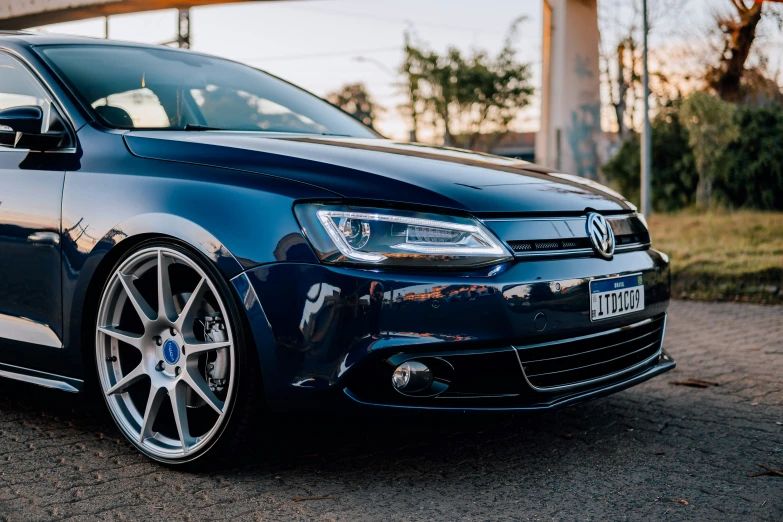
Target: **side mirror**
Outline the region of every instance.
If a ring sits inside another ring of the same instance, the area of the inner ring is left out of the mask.
[[[71,139],[62,121],[48,102],[43,107],[35,106],[18,106],[0,110],[0,146],[39,151],[57,150],[69,146]]]
[[[20,106],[0,110],[0,126],[4,126],[9,128],[15,132],[25,134],[41,134],[45,132],[44,127],[44,112],[42,108],[37,106]]]

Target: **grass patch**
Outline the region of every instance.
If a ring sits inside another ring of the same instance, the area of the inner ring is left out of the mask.
[[[696,213],[692,211],[670,214],[655,214],[649,220],[654,248],[669,254],[672,264],[673,297],[718,300],[737,300],[768,303],[783,303],[783,213],[749,211]]]

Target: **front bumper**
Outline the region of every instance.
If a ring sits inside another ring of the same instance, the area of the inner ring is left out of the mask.
[[[370,406],[430,410],[538,410],[565,406],[618,391],[674,368],[675,363],[663,349],[666,310],[669,302],[670,277],[668,259],[654,249],[618,254],[610,261],[594,258],[557,259],[514,262],[469,273],[380,271],[307,264],[283,263],[259,266],[232,280],[244,303],[259,355],[268,407],[276,411]],[[596,323],[589,318],[589,281],[596,278],[640,273],[644,276],[645,310]],[[428,361],[449,386],[437,396],[404,396],[392,388],[390,376],[397,364],[410,359]]]

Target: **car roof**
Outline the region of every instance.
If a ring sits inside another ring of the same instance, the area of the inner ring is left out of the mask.
[[[4,42],[3,41],[32,46],[57,45],[72,45],[76,44],[83,45],[118,46],[145,48],[164,48],[176,51],[186,51],[181,49],[166,46],[116,40],[101,38],[55,34],[39,32],[7,30],[0,30],[0,43]]]
[[[79,43],[90,43],[95,41],[95,38],[54,34],[21,30],[0,30],[0,39],[11,39],[18,42],[21,41],[34,45],[39,44],[56,44]]]
[[[130,47],[145,49],[163,49],[175,52],[179,52],[232,61],[223,57],[212,55],[212,54],[158,44],[147,44],[135,42],[92,37],[65,35],[37,32],[9,30],[0,30],[0,48],[6,43],[20,45],[24,47],[67,45],[84,45]]]

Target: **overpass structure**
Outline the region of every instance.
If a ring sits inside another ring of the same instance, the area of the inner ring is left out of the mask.
[[[566,172],[594,179],[598,172],[598,153],[602,134],[600,126],[600,84],[597,0],[543,0],[543,34],[542,51],[543,73],[541,93],[541,126],[536,141],[536,159],[538,163]],[[161,9],[179,9],[178,37],[173,43],[188,48],[190,40],[189,8],[200,6],[249,1],[272,1],[268,0],[3,0],[0,4],[0,29],[20,29],[76,20]]]
[[[0,5],[0,29],[11,30],[17,30],[57,23],[100,17],[164,9],[179,9],[183,10],[199,6],[260,0],[4,0]]]

